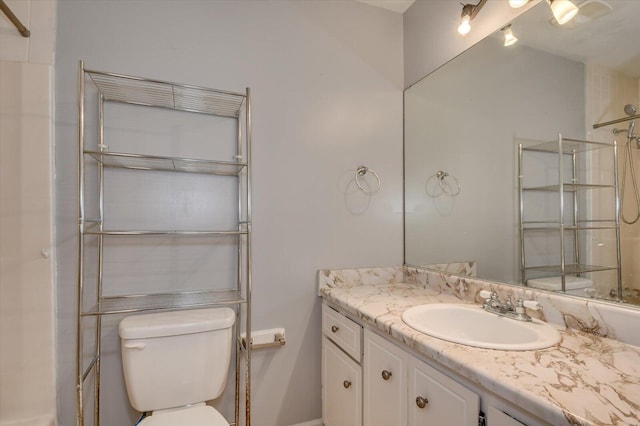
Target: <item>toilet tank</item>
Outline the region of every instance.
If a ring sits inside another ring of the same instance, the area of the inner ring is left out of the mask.
[[[235,311],[229,308],[215,308],[134,315],[124,318],[119,325],[124,376],[128,395],[131,405],[140,412],[176,407],[206,401],[217,398],[225,388],[230,360],[232,344],[232,327],[235,321]]]
[[[593,285],[592,280],[581,277],[571,276],[565,276],[565,293],[567,294],[585,297],[590,295],[589,290],[591,290]],[[550,277],[527,280],[527,285],[533,288],[552,291],[562,291],[561,276],[553,276],[555,277]]]

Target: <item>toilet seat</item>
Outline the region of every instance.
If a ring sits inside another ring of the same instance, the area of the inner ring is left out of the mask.
[[[148,416],[139,423],[140,426],[176,426],[180,425],[199,426],[229,426],[229,424],[223,416],[213,408],[202,403],[185,407],[153,411],[152,416]]]

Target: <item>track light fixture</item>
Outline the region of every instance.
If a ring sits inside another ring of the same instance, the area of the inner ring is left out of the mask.
[[[458,28],[458,32],[462,35],[466,35],[471,30],[470,22],[478,13],[482,7],[483,7],[487,0],[481,0],[477,5],[471,4],[464,4],[462,10],[460,24]]]
[[[562,25],[570,21],[579,11],[578,7],[569,0],[546,0],[549,4],[553,14],[557,22]]]
[[[518,41],[518,38],[516,38],[512,31],[511,24],[507,25],[500,30],[504,33],[504,46],[510,46],[514,44]]]
[[[562,25],[570,21],[578,13],[579,9],[571,0],[546,0],[550,7],[554,17],[559,24]],[[508,0],[509,5],[513,8],[518,8],[523,6],[529,2],[529,0]]]
[[[525,5],[530,0],[508,0],[509,5],[513,8],[519,8]]]
[[[568,22],[576,16],[580,9],[570,0],[546,0],[550,7],[554,17],[559,24],[562,25]],[[463,4],[458,30],[458,34],[465,35],[471,31],[471,22],[488,0],[481,0],[476,4]],[[502,29],[505,36],[505,46],[509,46],[519,41],[513,34],[511,27],[511,23]],[[513,8],[519,8],[526,4],[531,0],[508,0],[509,5]]]

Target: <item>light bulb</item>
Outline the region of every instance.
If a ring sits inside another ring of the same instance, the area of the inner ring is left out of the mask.
[[[557,22],[562,25],[570,21],[579,11],[578,7],[573,4],[570,0],[547,0],[549,3],[553,14]]]
[[[471,28],[470,23],[470,16],[465,14],[461,18],[461,22],[458,28],[458,30],[459,34],[464,35],[468,34]]]
[[[510,25],[504,29],[504,35],[505,37],[504,46],[510,46],[516,43],[518,40],[513,34],[512,30]]]
[[[514,8],[519,8],[525,5],[530,0],[509,0],[508,2],[511,7]]]

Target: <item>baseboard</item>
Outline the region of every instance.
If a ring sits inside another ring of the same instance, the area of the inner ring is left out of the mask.
[[[323,426],[322,420],[320,419],[316,419],[312,420],[301,423],[296,424],[290,426]]]
[[[0,426],[52,426],[56,424],[54,418],[49,416],[42,416],[44,417],[31,418],[27,419],[13,420],[0,421]]]

